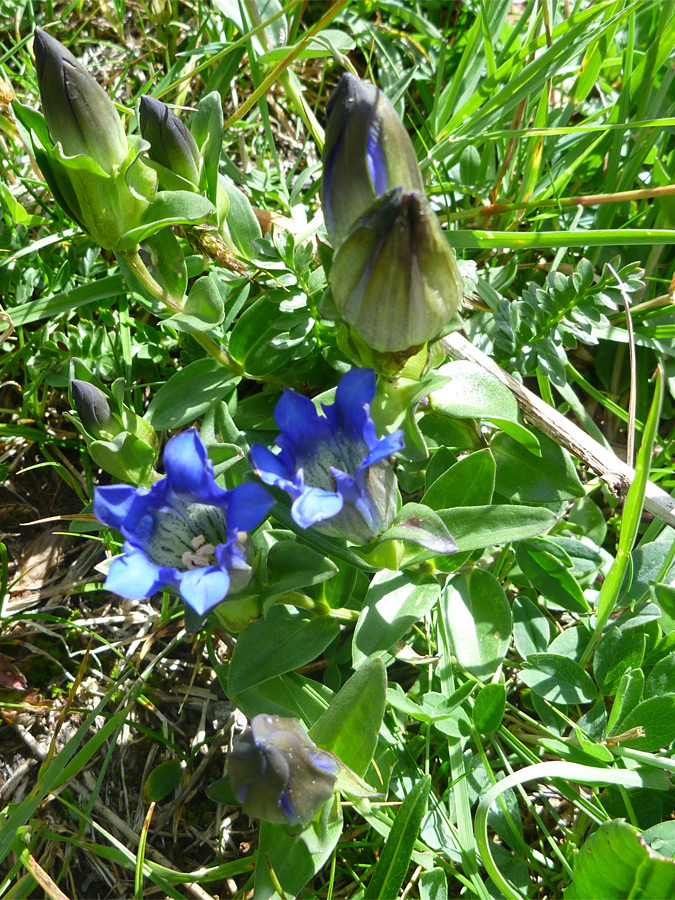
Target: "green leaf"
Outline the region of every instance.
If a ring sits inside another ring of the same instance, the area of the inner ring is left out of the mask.
[[[484,685],[476,697],[472,712],[473,724],[480,733],[488,734],[497,730],[502,722],[506,705],[506,692],[504,684],[491,684]]]
[[[636,828],[623,821],[603,822],[597,830],[574,855],[574,877],[572,883],[565,891],[565,900],[616,900],[620,898],[659,900],[670,900],[675,894],[675,861],[663,857],[649,848],[640,837]]]
[[[283,540],[277,542],[271,547],[267,557],[267,580],[264,586],[264,596],[267,598],[323,582],[333,577],[338,571],[338,567],[328,558],[306,547],[300,553],[296,541]]]
[[[341,55],[351,52],[355,46],[354,39],[348,34],[337,29],[328,28],[322,31],[305,45],[295,57],[298,60],[303,59],[326,58],[336,56],[336,52]],[[261,56],[258,61],[262,65],[269,65],[277,62],[290,53],[293,47],[289,46],[280,46],[272,49]]]
[[[205,412],[213,402],[222,398],[239,380],[215,360],[210,357],[194,361],[172,376],[158,391],[153,398],[144,417],[146,421],[159,431],[178,428],[194,421]]]
[[[457,548],[456,542],[447,529],[441,518],[426,505],[414,503],[409,503],[404,505],[396,516],[392,524],[378,539],[378,544],[391,540],[405,540],[419,545],[437,555],[448,555],[453,553]]]
[[[550,629],[549,620],[539,607],[523,594],[519,594],[514,600],[513,604],[514,636],[514,643],[519,654],[524,658],[532,653],[543,652],[547,649],[550,639]]]
[[[336,799],[325,805],[319,817],[298,834],[289,834],[286,827],[264,821],[260,823],[254,890],[255,900],[278,900],[275,883],[270,876],[270,868],[274,873],[276,882],[283,887],[283,900],[294,900],[306,884],[323,866],[329,858],[341,835],[343,825],[341,808]]]
[[[444,870],[439,868],[434,868],[422,873],[419,883],[420,900],[447,900],[448,896],[447,887],[447,878]]]
[[[496,483],[496,491],[504,496],[521,503],[537,503],[567,501],[580,497],[585,493],[570,455],[556,443],[543,435],[538,435],[541,448],[541,457],[534,455],[508,435],[501,433],[492,438],[491,448],[497,464]]]
[[[426,812],[431,780],[428,775],[415,784],[403,802],[397,814],[367,889],[368,900],[390,900],[398,895],[409,867],[413,848],[418,836],[422,820]]]
[[[544,538],[534,538],[536,539],[520,542],[516,548],[516,559],[520,568],[536,590],[548,601],[567,610],[582,613],[588,612],[589,606],[579,585],[569,570],[569,557],[557,544]]]
[[[251,205],[247,197],[227,175],[219,174],[219,184],[226,191],[229,201],[229,209],[225,223],[228,232],[237,249],[246,257],[250,259],[254,251],[253,244],[254,240],[262,237],[260,225]]]
[[[550,702],[565,705],[573,705],[593,701],[597,695],[596,687],[588,673],[576,662],[570,658],[552,653],[535,653],[528,656],[520,672],[520,679],[537,694]]]
[[[146,803],[161,801],[177,788],[181,779],[181,762],[177,759],[170,759],[159,764],[149,774],[143,786],[143,796]]]
[[[158,452],[156,447],[126,431],[115,436],[112,441],[96,440],[89,443],[87,448],[94,463],[105,471],[123,481],[137,485],[146,484],[150,481],[153,467],[157,459]]]
[[[651,697],[637,704],[621,721],[622,732],[627,732],[635,728],[642,728],[645,735],[622,741],[622,746],[645,751],[655,751],[665,748],[675,740],[675,694],[669,693],[661,696]]]
[[[493,575],[483,569],[473,569],[470,573],[453,576],[446,584],[441,596],[441,614],[452,652],[461,666],[480,679],[490,678],[501,663],[507,651],[511,636],[512,622],[511,609],[503,589]]]
[[[671,652],[655,664],[648,676],[645,685],[645,697],[647,698],[668,693],[675,693],[675,652]]]
[[[374,753],[385,708],[386,672],[383,662],[379,659],[372,659],[365,662],[343,686],[325,711],[309,730],[309,736],[320,747],[333,753],[358,776],[365,775]]]
[[[364,659],[375,653],[383,653],[387,651],[436,605],[440,594],[438,582],[418,584],[410,574],[383,569],[374,576],[369,586],[364,605],[355,629],[352,648],[354,667],[360,665]]]
[[[494,459],[490,450],[486,448],[466,456],[437,478],[426,491],[422,499],[423,503],[435,510],[486,505],[491,503],[494,490],[496,468]]]
[[[215,278],[209,275],[205,275],[195,281],[191,288],[181,313],[176,314],[164,320],[163,324],[169,325],[177,330],[192,333],[205,332],[220,324],[223,320],[225,313],[224,302]]]
[[[544,508],[523,506],[498,505],[494,506],[477,506],[439,510],[439,515],[458,544],[458,552],[474,550],[533,537],[551,528],[556,523],[556,516],[549,510]]]
[[[220,94],[215,90],[200,99],[197,110],[191,120],[191,131],[204,161],[204,174],[207,186],[206,191],[209,200],[215,207],[217,203],[218,169],[222,149],[223,129],[223,121],[222,100]]]
[[[300,719],[308,729],[327,708],[334,694],[332,690],[316,681],[294,672],[288,672],[283,675],[277,676],[241,692],[237,696],[237,704],[248,719],[262,713]],[[227,666],[220,666],[217,672],[223,689],[227,690]]]
[[[616,627],[610,627],[602,636],[596,648],[593,659],[593,667],[595,680],[602,695],[607,696],[612,696],[616,693],[623,675],[628,669],[640,667],[644,656],[645,646],[645,638],[643,632],[638,628],[622,630]]]
[[[187,286],[188,276],[184,254],[176,237],[170,228],[164,228],[149,236],[143,241],[142,248],[147,269],[163,290],[178,302],[182,302]],[[152,301],[156,303],[156,299],[148,294]]]
[[[270,345],[271,340],[284,329],[284,325],[276,325],[280,315],[278,306],[263,296],[259,298],[240,315],[231,332],[228,349],[232,357],[243,366],[250,374],[258,376],[268,374],[283,365],[294,352],[294,348],[277,349]]]
[[[675,821],[670,820],[660,823],[649,828],[642,833],[642,839],[649,844],[650,847],[662,855],[671,858],[675,856]]]
[[[639,703],[643,695],[645,676],[641,669],[635,668],[624,673],[618,686],[607,724],[606,737],[617,736],[623,729],[623,723],[627,716]]]
[[[287,606],[273,606],[266,617],[251,624],[240,635],[235,646],[229,668],[228,693],[234,695],[276,676],[293,670],[314,660],[339,633],[338,622],[328,617],[314,617]]]
[[[206,222],[215,212],[215,207],[210,201],[201,195],[190,191],[162,191],[157,193],[155,200],[150,204],[141,217],[141,224],[125,233],[119,241],[119,250],[130,250],[163,228],[178,225],[194,225]]]
[[[448,416],[464,418],[484,418],[494,422],[510,432],[514,439],[526,445],[531,452],[539,453],[539,438],[524,425],[515,396],[494,374],[476,363],[466,360],[458,360],[447,363],[439,368],[437,375],[449,378],[448,383],[429,394],[429,401],[431,409]]]

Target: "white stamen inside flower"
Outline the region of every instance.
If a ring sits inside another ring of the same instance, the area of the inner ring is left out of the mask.
[[[194,552],[188,550],[183,553],[181,559],[183,566],[189,570],[199,567],[205,567],[213,564],[214,560],[214,552],[215,548],[213,544],[207,543],[205,537],[201,534],[192,538],[191,542]]]

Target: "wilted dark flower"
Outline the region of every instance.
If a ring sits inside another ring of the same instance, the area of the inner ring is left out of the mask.
[[[340,765],[335,756],[318,748],[297,719],[261,714],[253,718],[248,729],[234,741],[227,765],[228,774],[235,794],[247,815],[280,824],[307,826],[334,792]]]
[[[201,159],[197,145],[191,133],[183,122],[166,104],[146,94],[141,97],[139,107],[139,117],[140,127],[143,138],[149,142],[150,146],[148,153],[149,158],[197,188],[200,182]],[[170,190],[172,185],[162,185],[162,174],[160,170],[160,184]]]
[[[350,325],[370,347],[382,352],[404,351],[434,339],[458,310],[462,297],[463,283],[454,256],[437,219],[423,194],[397,187],[382,195],[359,220],[335,253],[330,273],[330,283],[334,301],[343,321]]]
[[[275,420],[282,432],[275,442],[282,448],[276,455],[262,445],[251,446],[250,457],[254,470],[265,483],[281,487],[293,500],[291,515],[301,528],[313,527],[319,531],[360,544],[367,544],[389,527],[397,511],[397,480],[387,457],[403,448],[402,431],[398,430],[381,439],[377,437],[370,413],[370,404],[375,394],[376,382],[373,370],[356,368],[349,371],[340,379],[333,405],[322,405],[324,415],[320,415],[311,399],[286,388],[275,409]]]
[[[247,532],[259,525],[274,502],[268,491],[260,485],[248,482],[227,491],[216,484],[206,448],[195,429],[190,429],[169,440],[163,453],[166,477],[154,483],[149,490],[122,484],[95,488],[93,511],[99,521],[120,531],[125,539],[123,555],[113,560],[105,582],[106,588],[128,599],[144,599],[167,585],[176,587],[184,601],[200,615],[205,614],[228,594],[245,588],[252,575]]]
[[[377,197],[392,187],[400,186],[406,191],[423,191],[423,184],[413,146],[405,129],[387,96],[373,84],[361,81],[349,73],[344,73],[328,104],[328,120],[323,157],[322,203],[327,230],[336,248],[343,241],[355,221],[362,216]]]

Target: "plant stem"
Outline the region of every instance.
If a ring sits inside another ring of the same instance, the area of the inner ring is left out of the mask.
[[[144,289],[168,308],[174,314],[182,311],[182,303],[166,291],[162,287],[153,277],[143,262],[137,249],[130,251],[122,251],[117,254],[128,267]],[[221,345],[205,333],[199,332],[192,335],[210,357],[215,359],[226,369],[236,375],[244,374],[244,367],[234,360]]]

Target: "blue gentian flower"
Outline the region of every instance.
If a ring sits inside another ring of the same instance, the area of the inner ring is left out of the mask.
[[[275,823],[306,827],[333,794],[340,765],[335,756],[319,748],[312,742],[299,720],[272,715],[259,714],[252,719],[249,728],[234,740],[232,750],[228,757],[227,768],[230,781],[238,801],[243,804],[243,810],[247,815]]]
[[[370,542],[391,524],[397,509],[396,477],[387,457],[403,448],[402,431],[398,430],[381,439],[377,437],[370,413],[370,403],[375,395],[376,383],[373,370],[356,368],[346,373],[339,382],[333,405],[322,405],[324,416],[318,413],[312,400],[289,389],[285,390],[275,409],[275,420],[281,431],[275,443],[282,449],[277,455],[259,444],[251,447],[250,458],[254,470],[266,484],[278,486],[293,498],[291,511],[294,521],[302,528],[313,527],[321,532],[362,544]]]
[[[204,615],[230,593],[243,589],[251,578],[248,531],[259,525],[274,502],[268,491],[259,484],[247,483],[230,490],[221,489],[215,482],[212,463],[208,458],[206,448],[195,429],[190,429],[171,439],[164,450],[165,478],[158,481],[148,490],[123,484],[95,488],[93,511],[99,521],[120,531],[125,539],[123,555],[113,560],[105,582],[105,588],[128,599],[146,598],[166,586],[176,587],[184,601],[199,615]]]

